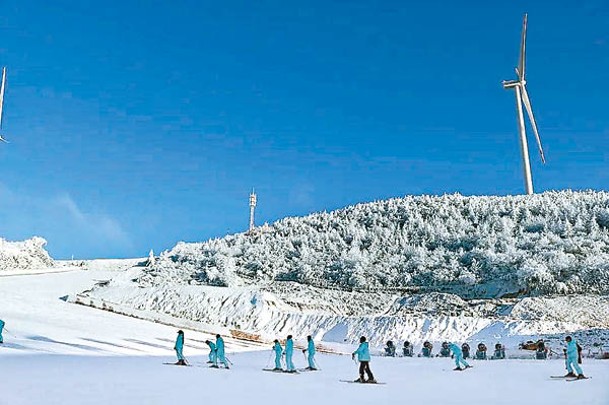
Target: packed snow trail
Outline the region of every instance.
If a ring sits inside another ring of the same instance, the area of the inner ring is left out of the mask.
[[[175,361],[174,345],[177,328],[131,318],[65,302],[60,298],[89,287],[93,280],[106,280],[111,274],[106,271],[73,271],[73,272],[0,278],[0,317],[6,321],[5,345],[0,347],[1,392],[0,405],[77,405],[96,404],[131,405],[135,404],[162,405],[179,402],[187,405],[203,403],[284,405],[369,404],[402,404],[406,403],[519,405],[532,403],[554,405],[575,403],[605,405],[609,403],[609,362],[584,359],[584,373],[594,377],[572,385],[549,377],[564,372],[564,361],[505,360],[472,362],[474,368],[462,373],[454,373],[452,359],[394,358],[372,358],[371,367],[377,379],[387,384],[373,387],[362,384],[344,384],[339,381],[358,378],[357,367],[348,356],[317,354],[316,359],[322,371],[296,374],[266,373],[261,370],[272,363],[272,348],[226,340],[229,357],[235,365],[229,370],[208,369],[205,339],[211,336],[186,330],[185,356],[194,367],[165,366],[161,363]],[[306,367],[305,356],[295,356],[295,367]]]

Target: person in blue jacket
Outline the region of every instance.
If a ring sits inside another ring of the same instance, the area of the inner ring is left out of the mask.
[[[292,335],[288,335],[287,338],[285,346],[286,367],[286,371],[291,373],[296,372],[293,361],[294,341],[293,343]]]
[[[3,338],[2,334],[4,326],[5,326],[5,322],[4,321],[0,319],[0,344],[4,343],[3,342]]]
[[[455,371],[460,371],[464,369],[472,367],[463,359],[463,354],[462,350],[458,345],[454,343],[450,343],[449,348],[452,353],[454,357],[456,366]],[[463,365],[463,368],[460,366]]]
[[[309,335],[308,337],[307,335],[307,348],[303,350],[303,353],[308,352],[307,361],[308,359],[308,367],[306,367],[306,370],[314,371],[317,370],[315,363],[314,356],[316,352],[316,350],[314,342],[312,338],[313,337]]]
[[[186,365],[185,359],[183,355],[184,337],[184,332],[181,330],[179,330],[174,348],[174,351],[175,349],[178,360],[175,364],[178,365]]]
[[[230,369],[229,368],[228,362],[225,356],[225,350],[223,338],[218,334],[216,336],[216,354],[214,359],[214,363],[215,364],[210,367],[218,368],[218,361],[224,365],[226,369]]]
[[[566,365],[568,373],[565,377],[576,377],[579,379],[586,379],[581,368],[578,363],[578,359],[580,355],[578,345],[576,341],[571,336],[567,336],[565,339],[567,343],[567,347],[566,351],[567,357]],[[573,372],[573,368],[577,372],[577,376]]]
[[[281,359],[283,352],[283,350],[278,340],[276,339],[275,338],[274,343],[273,350],[275,354],[275,367],[272,371],[280,371],[284,370],[282,368]]]
[[[377,383],[370,369],[369,363],[371,358],[370,359],[369,345],[364,336],[360,337],[360,344],[357,350],[352,353],[352,359],[355,359],[356,354],[360,364],[359,369],[359,378],[354,382],[367,383]],[[364,378],[364,372],[368,378],[366,381]]]
[[[216,349],[216,345],[212,342],[210,340],[206,340],[205,343],[209,346],[210,350],[208,357],[209,360],[208,361],[209,364],[213,364],[215,363]]]

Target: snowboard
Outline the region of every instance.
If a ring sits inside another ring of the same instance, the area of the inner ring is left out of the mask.
[[[383,385],[387,384],[383,382],[373,382],[375,383],[369,382],[362,382],[350,380],[339,380],[340,382],[356,384],[367,385]]]

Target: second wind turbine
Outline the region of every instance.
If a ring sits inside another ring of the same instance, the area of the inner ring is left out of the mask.
[[[519,62],[518,66],[515,70],[518,78],[516,80],[504,81],[502,82],[504,89],[514,89],[516,97],[517,115],[519,129],[521,150],[522,154],[526,193],[530,195],[534,193],[526,132],[522,105],[524,105],[530,120],[536,139],[542,162],[545,164],[545,158],[535,119],[533,115],[531,104],[526,88],[525,71],[526,45],[527,17],[525,13],[523,23]]]

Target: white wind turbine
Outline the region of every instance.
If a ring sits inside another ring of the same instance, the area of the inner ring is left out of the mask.
[[[545,159],[543,150],[535,119],[533,115],[531,104],[526,88],[525,71],[526,45],[527,14],[524,15],[520,53],[519,64],[516,70],[518,80],[502,81],[504,89],[514,89],[516,96],[517,116],[519,129],[521,150],[523,159],[523,167],[525,182],[526,194],[534,194],[527,139],[522,105],[526,108],[536,139],[542,162],[545,164]]]
[[[0,91],[0,131],[2,128],[2,117],[3,105],[5,89],[6,77],[6,67],[3,67],[2,72],[2,79]],[[9,143],[2,136],[0,133],[0,141],[7,143]]]

